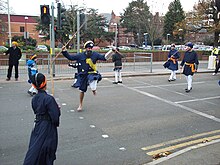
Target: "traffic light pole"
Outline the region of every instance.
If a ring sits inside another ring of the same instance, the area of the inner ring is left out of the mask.
[[[50,44],[50,50],[51,48],[50,52],[51,58],[55,56],[55,40],[54,25],[54,3],[52,2],[51,8],[52,12],[51,25],[51,30],[50,28],[51,33]],[[52,68],[53,73],[53,77],[55,77],[55,63],[53,63],[51,64],[53,69]]]

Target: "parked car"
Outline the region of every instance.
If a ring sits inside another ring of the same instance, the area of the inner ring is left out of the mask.
[[[119,46],[119,48],[118,46],[119,50],[131,50],[131,48],[127,46]]]
[[[110,50],[116,47],[114,46],[107,46],[101,49],[104,50]]]
[[[4,46],[0,46],[0,51],[3,52],[8,50],[8,48]]]
[[[46,45],[38,45],[36,48],[37,51],[43,51],[48,52],[48,49]]]

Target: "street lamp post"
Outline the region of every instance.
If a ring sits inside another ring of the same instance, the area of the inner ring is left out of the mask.
[[[145,48],[147,48],[147,37],[148,33],[144,33],[145,43]]]
[[[168,32],[167,37],[167,45],[169,41],[169,38],[170,34]]]
[[[27,47],[27,40],[28,36],[27,31],[27,23],[28,17],[26,16],[24,17],[25,21],[25,31],[24,36],[25,40],[25,44]]]
[[[118,28],[117,23],[112,24],[115,25],[115,47],[117,47],[117,34]]]
[[[11,34],[11,30],[10,17],[9,3],[9,0],[7,0],[8,14],[8,31],[9,35],[8,33],[9,42],[10,48],[12,46],[11,43],[12,38]]]

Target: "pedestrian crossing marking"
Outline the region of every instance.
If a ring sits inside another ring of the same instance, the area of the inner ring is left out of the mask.
[[[213,134],[219,133],[220,131],[220,130],[215,130],[213,131],[207,132],[194,135],[193,135],[186,137],[181,138],[169,141],[162,143],[161,143],[154,145],[146,147],[140,148],[145,151],[148,150],[152,149],[157,148],[171,144],[183,141],[195,138],[208,135]]]

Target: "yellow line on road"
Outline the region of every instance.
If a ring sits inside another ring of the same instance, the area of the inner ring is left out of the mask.
[[[150,156],[154,155],[168,151],[170,151],[180,148],[188,146],[195,144],[201,143],[205,141],[210,141],[216,139],[220,139],[220,135],[217,135],[215,136],[204,138],[199,139],[183,143],[175,145],[168,147],[153,151],[147,153],[147,155],[152,155]]]
[[[177,139],[165,142],[150,146],[141,148],[141,149],[145,151],[148,150],[164,146],[174,143],[180,142],[182,141],[191,139],[196,138],[202,136],[204,136],[212,134],[219,133],[220,131],[220,130],[214,130],[214,131],[202,133],[190,136]]]

